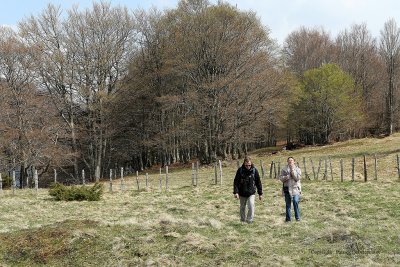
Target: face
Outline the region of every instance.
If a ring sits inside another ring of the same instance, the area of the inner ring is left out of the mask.
[[[245,164],[244,164],[246,169],[250,169],[252,164],[251,161],[249,162],[245,162]]]
[[[294,165],[295,162],[293,158],[289,158],[288,161],[288,165]]]

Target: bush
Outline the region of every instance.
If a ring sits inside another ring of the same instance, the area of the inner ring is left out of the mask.
[[[2,175],[2,188],[4,189],[11,188],[12,184],[12,177],[11,177],[7,175]]]
[[[75,186],[67,187],[62,184],[58,183],[53,183],[50,187],[49,194],[53,197],[58,201],[62,200],[67,201],[81,201],[85,200],[90,201],[96,201],[100,200],[101,196],[103,193],[103,185],[99,183],[95,183],[92,187],[88,186],[81,186],[79,187]]]

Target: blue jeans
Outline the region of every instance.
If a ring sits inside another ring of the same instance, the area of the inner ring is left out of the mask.
[[[290,196],[289,192],[285,192],[286,213],[286,221],[291,221],[291,203],[293,200],[293,206],[296,220],[300,220],[300,216],[299,203],[300,199],[299,195],[294,195],[293,198]]]

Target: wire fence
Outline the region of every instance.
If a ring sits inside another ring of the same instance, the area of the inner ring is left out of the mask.
[[[195,187],[215,185],[232,184],[236,171],[242,165],[239,160],[227,163],[220,160],[214,164],[200,167],[199,161],[192,163],[191,172],[187,169],[175,169],[169,165],[159,169],[159,173],[140,173],[137,171],[133,173],[122,168],[118,169],[110,169],[108,178],[99,178],[96,174],[96,182],[102,182],[106,188],[105,192],[154,191],[162,191],[175,190],[184,187]],[[379,155],[365,155],[344,159],[327,156],[315,158],[310,157],[308,158],[304,157],[296,163],[302,170],[302,180],[327,181],[359,181],[368,182],[369,180],[392,181],[396,180],[400,181],[400,159],[399,155]],[[268,163],[262,160],[254,163],[259,172],[261,179],[278,179],[280,174],[281,168],[286,165],[286,158],[281,158],[277,157]],[[15,195],[20,188],[17,185],[15,171],[12,171],[11,185],[8,189],[4,188],[2,176],[0,172],[0,195],[9,194]],[[39,182],[40,178],[36,169],[33,173],[33,187],[26,187],[21,190],[33,190],[37,193],[39,189]],[[87,181],[85,175],[85,170],[82,170],[81,179],[81,185],[87,185]],[[54,182],[57,182],[57,171],[54,169]]]

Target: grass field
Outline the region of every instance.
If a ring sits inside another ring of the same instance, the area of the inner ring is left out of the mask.
[[[149,190],[144,190],[144,174],[140,175],[140,190],[137,190],[135,177],[126,177],[125,191],[120,191],[119,180],[114,183],[113,192],[108,192],[107,182],[102,200],[95,202],[59,202],[52,200],[46,189],[32,190],[18,190],[14,196],[10,190],[4,190],[0,196],[0,266],[197,266],[400,266],[400,214],[399,203],[400,186],[396,166],[396,157],[400,143],[400,134],[382,139],[367,139],[355,140],[322,147],[312,147],[294,151],[283,151],[272,156],[261,150],[253,154],[253,160],[258,168],[260,160],[264,162],[268,178],[263,180],[265,200],[256,202],[255,223],[242,225],[239,221],[239,204],[232,194],[233,177],[236,170],[236,162],[224,162],[222,184],[214,185],[214,167],[200,167],[198,187],[191,187],[191,168],[175,170],[171,165],[169,177],[169,191],[165,190],[164,179],[160,190],[158,174],[150,174]],[[284,224],[284,201],[281,195],[281,183],[274,179],[269,179],[269,162],[278,160],[283,165],[289,155],[295,156],[302,168],[302,158],[309,159],[331,158],[333,177],[330,172],[326,180],[302,180],[303,195],[300,205],[303,221]],[[367,155],[367,164],[370,175],[368,181],[364,182],[362,156]],[[351,181],[350,161],[353,156],[356,160],[355,180]],[[345,161],[344,182],[340,181],[339,159]],[[378,160],[378,179],[374,180],[373,167],[375,153]]]

